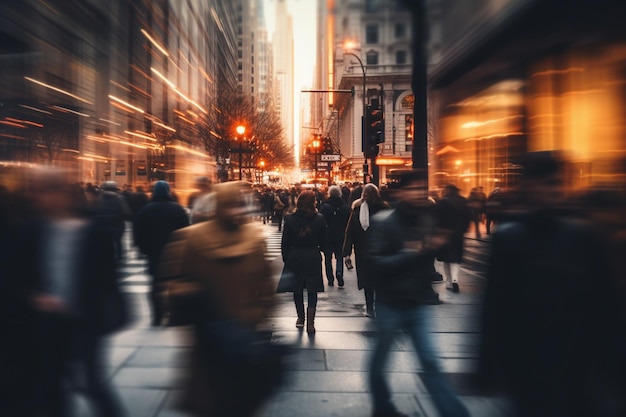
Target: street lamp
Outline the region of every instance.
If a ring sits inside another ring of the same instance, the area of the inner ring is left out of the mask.
[[[363,86],[362,88],[363,92],[362,101],[363,99],[362,126],[362,141],[362,145],[364,154],[363,177],[363,181],[365,184],[369,172],[369,168],[367,159],[366,138],[365,119],[367,110],[366,95],[366,70],[364,65],[362,61],[359,56],[352,52],[348,52],[344,50],[342,54],[352,56],[356,58],[361,68],[363,76]],[[348,42],[343,46],[350,47],[354,46],[352,42]]]
[[[239,180],[242,180],[242,152],[243,136],[245,132],[246,128],[243,125],[239,125],[236,127],[236,131],[239,137]]]

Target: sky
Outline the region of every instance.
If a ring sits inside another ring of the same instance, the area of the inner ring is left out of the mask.
[[[293,18],[294,36],[294,59],[295,63],[294,68],[294,104],[296,107],[294,110],[294,127],[296,139],[296,144],[298,144],[301,125],[300,118],[300,105],[302,101],[302,94],[299,90],[310,88],[313,82],[313,71],[315,64],[316,36],[316,7],[317,1],[313,0],[286,0],[289,11]],[[264,11],[267,29],[268,29],[268,39],[272,39],[275,25],[275,8],[277,0],[264,0]]]

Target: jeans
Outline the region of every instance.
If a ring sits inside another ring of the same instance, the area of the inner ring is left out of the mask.
[[[342,243],[331,243],[329,250],[325,251],[324,254],[325,267],[326,275],[328,282],[333,282],[335,276],[339,277],[343,277],[343,270],[344,268],[342,252]],[[333,275],[333,268],[332,264],[333,258],[333,254],[335,258],[335,275]]]
[[[398,330],[405,330],[410,337],[423,368],[421,378],[441,416],[446,417],[469,417],[470,415],[466,407],[460,400],[441,371],[436,349],[432,342],[427,323],[426,307],[422,306],[406,309],[400,309],[378,302],[376,323],[378,332],[376,344],[373,351],[369,366],[369,383],[373,398],[374,412],[395,412],[395,407],[391,401],[391,394],[384,377],[385,366],[393,343]]]

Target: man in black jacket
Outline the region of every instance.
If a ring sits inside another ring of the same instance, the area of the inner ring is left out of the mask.
[[[368,251],[373,272],[376,276],[378,338],[371,358],[369,383],[373,397],[374,417],[391,416],[401,417],[406,415],[397,411],[391,400],[391,394],[384,378],[384,368],[396,333],[400,330],[406,331],[411,338],[424,370],[422,379],[442,417],[467,417],[469,413],[440,371],[436,349],[430,338],[423,303],[432,280],[432,263],[436,252],[445,242],[445,235],[436,233],[428,202],[428,186],[423,172],[415,170],[402,173],[398,183],[399,189],[394,190],[398,202],[395,209],[381,211],[372,218]]]
[[[325,263],[325,269],[328,285],[333,287],[334,283],[332,260],[334,254],[335,260],[335,274],[339,288],[344,286],[343,271],[343,261],[342,250],[346,227],[350,213],[350,209],[341,196],[341,187],[334,185],[329,188],[329,197],[322,205],[320,211],[326,219],[327,227],[328,245],[324,253]]]
[[[161,325],[164,313],[161,298],[159,284],[156,280],[157,269],[164,246],[168,243],[170,236],[173,231],[189,225],[189,218],[183,207],[172,199],[169,184],[165,181],[159,181],[154,185],[151,202],[143,207],[134,219],[133,228],[134,241],[140,251],[148,257],[148,271],[152,277],[152,282],[150,296],[150,301],[152,308],[152,325],[157,326]]]

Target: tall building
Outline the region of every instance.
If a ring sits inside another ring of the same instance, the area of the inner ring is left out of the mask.
[[[321,122],[328,120],[322,134],[334,137],[334,151],[342,154],[341,164],[335,164],[333,176],[337,180],[368,181],[377,180],[384,183],[390,170],[411,165],[413,117],[413,95],[410,84],[411,70],[411,39],[410,16],[402,1],[344,0],[319,0],[326,24],[321,32],[325,38],[321,42],[321,64],[317,71],[318,86],[326,83],[334,89],[343,91],[327,95],[322,99],[325,115]],[[385,141],[379,145],[375,165],[369,154],[366,162],[362,140],[363,131],[362,118],[367,106],[379,104],[384,114],[384,131],[381,138]],[[353,95],[345,92],[353,90]],[[376,178],[371,177],[376,172]]]
[[[276,5],[276,25],[272,40],[273,50],[274,76],[275,84],[274,88],[275,96],[275,107],[280,117],[285,133],[285,135],[290,144],[294,145],[294,43],[293,20],[287,8],[287,4],[286,0],[277,0]]]

